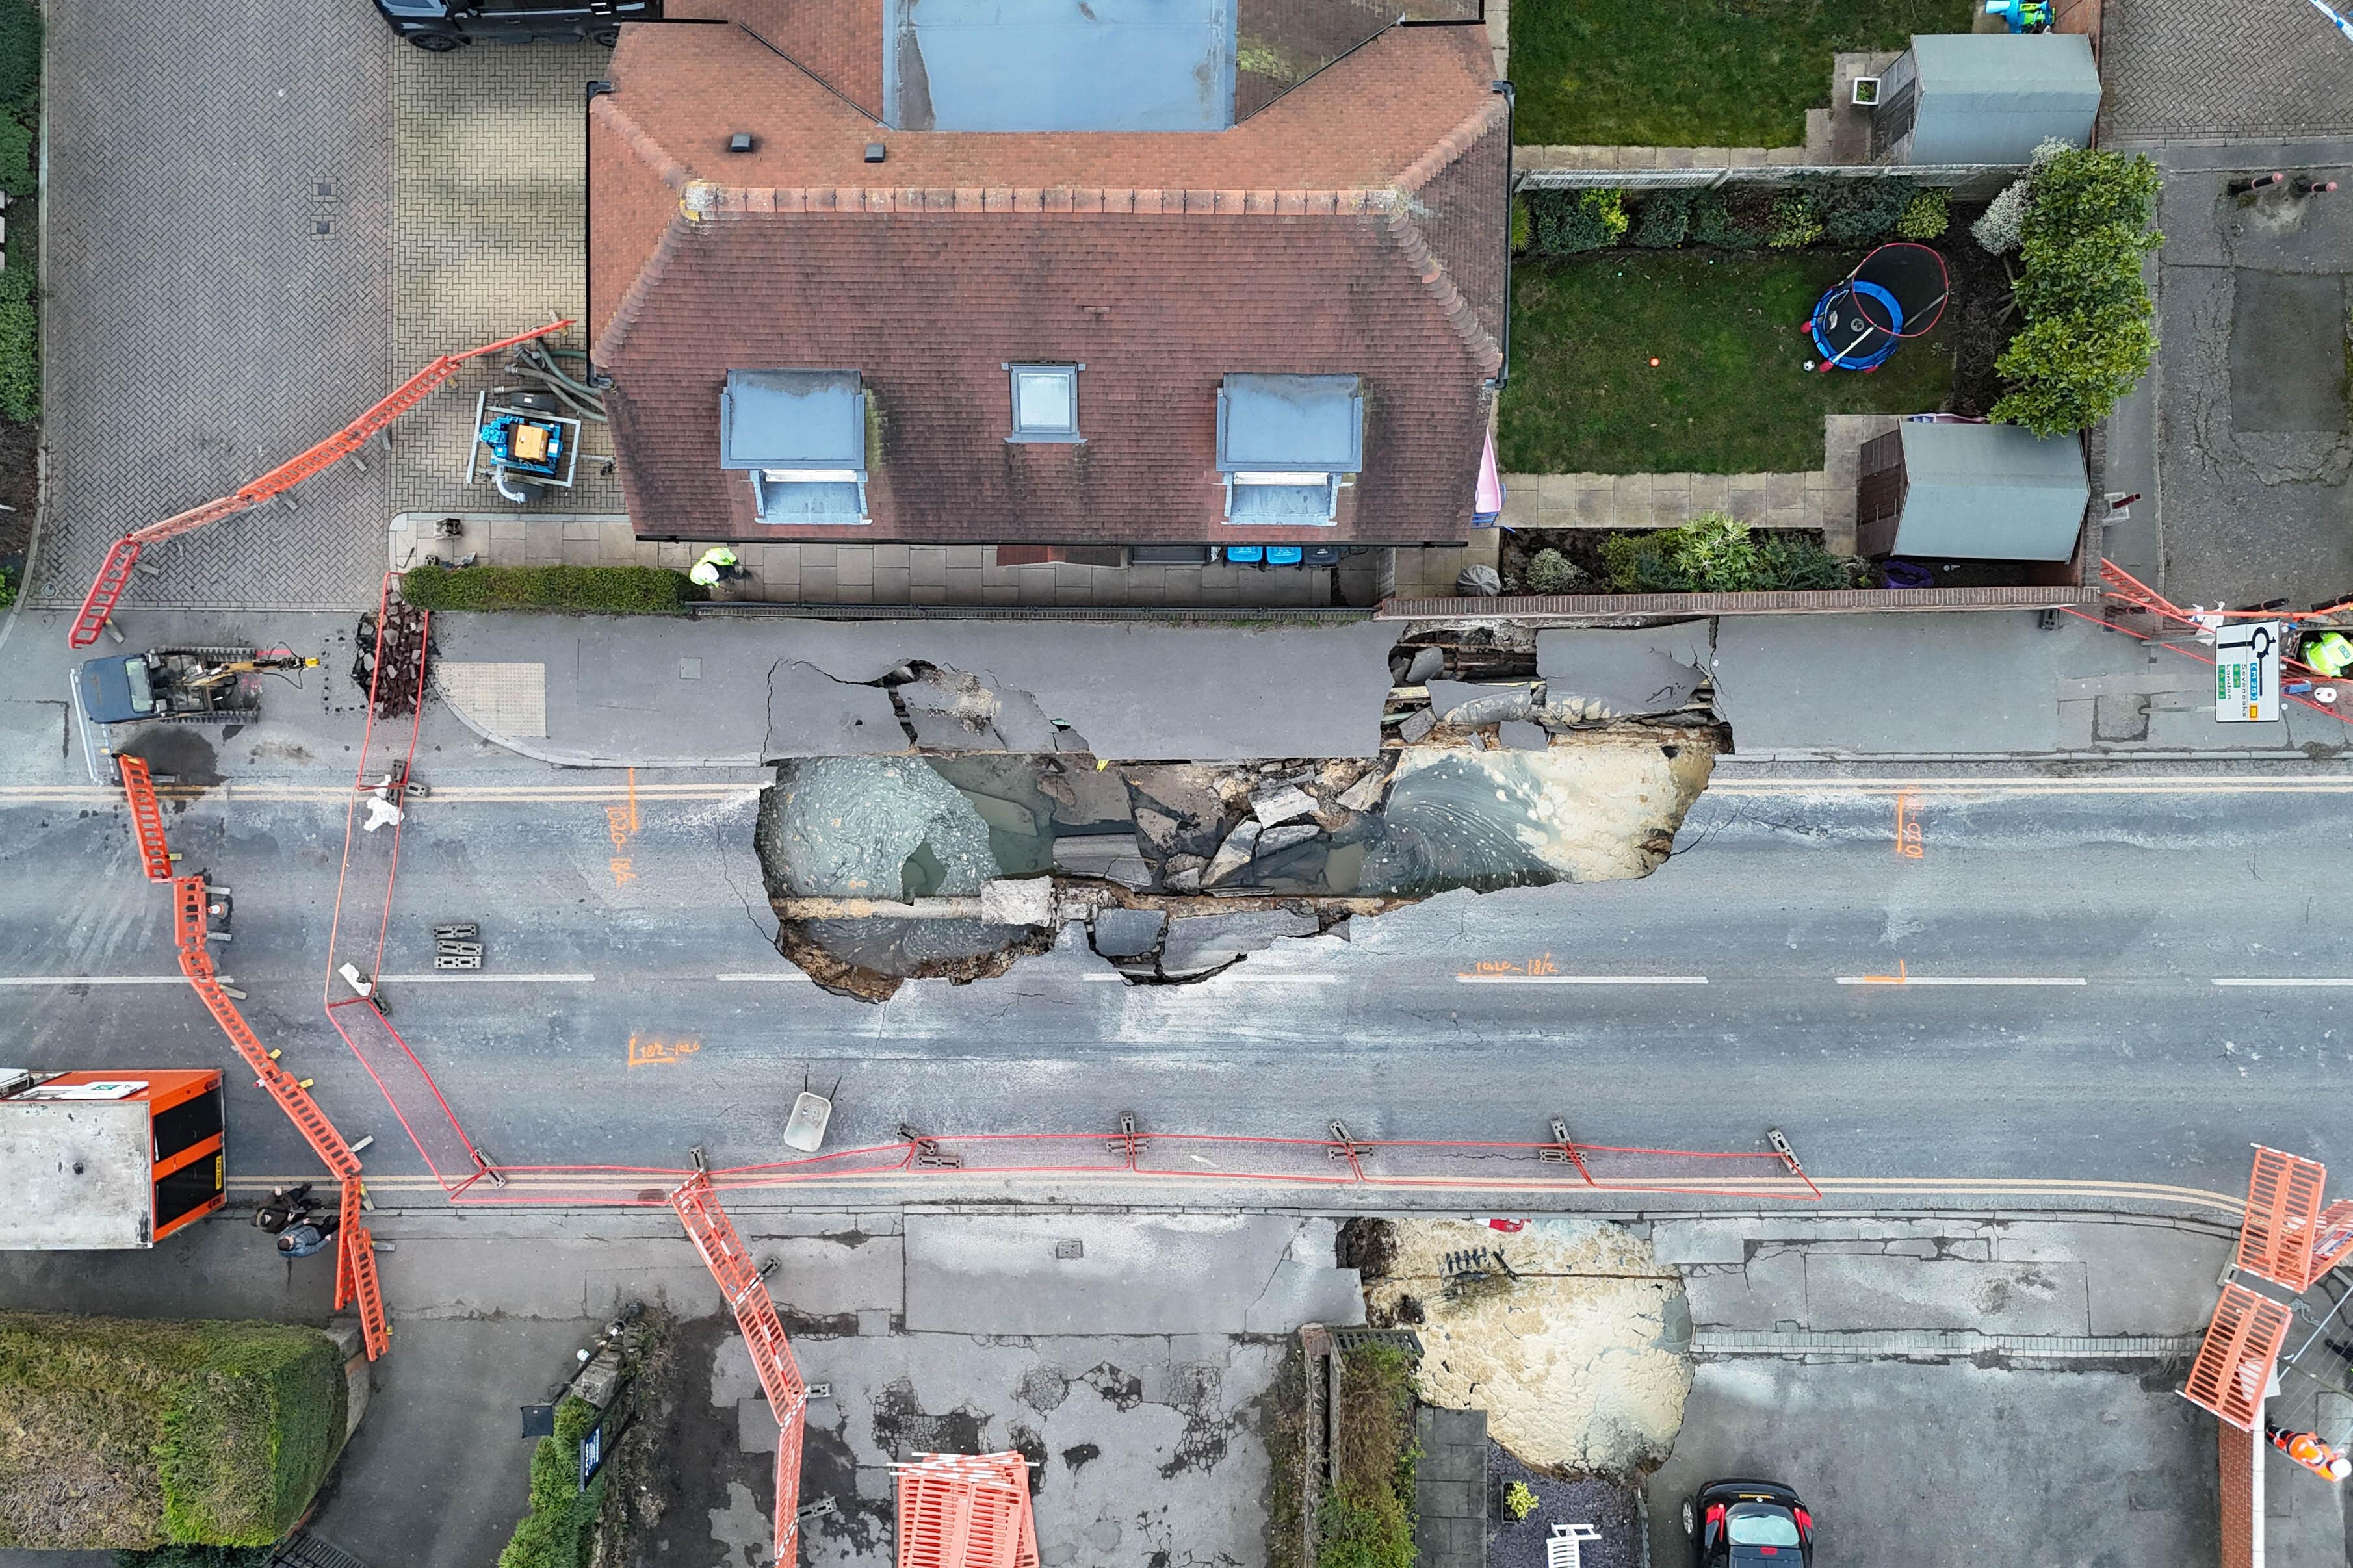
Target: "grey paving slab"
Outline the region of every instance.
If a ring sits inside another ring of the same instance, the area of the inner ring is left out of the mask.
[[[1806,1258],[1806,1325],[1818,1331],[1898,1327],[2039,1335],[2080,1335],[2089,1332],[2085,1267],[2080,1262],[2000,1263],[1815,1252]]]
[[[1163,1216],[973,1217],[910,1214],[906,1228],[906,1323],[909,1331],[986,1334],[1172,1334],[1282,1332],[1308,1321],[1361,1323],[1363,1310],[1356,1271],[1334,1266],[1332,1223],[1269,1215],[1187,1215]]]
[[[1131,625],[680,620],[607,617],[448,616],[436,621],[444,658],[483,663],[543,663],[547,669],[545,741],[507,736],[524,753],[578,764],[689,765],[697,757],[726,763],[862,749],[844,738],[878,729],[889,700],[868,683],[909,659],[986,676],[1008,704],[1020,693],[1102,756],[1219,760],[1292,755],[1371,756],[1377,750],[1394,628],[1374,623],[1306,628],[1176,627]],[[771,701],[772,679],[785,681],[795,697]],[[697,679],[681,679],[683,658],[702,659]],[[892,751],[907,744],[894,723],[885,736]],[[469,715],[472,727],[496,737],[493,728]]]
[[[2073,1260],[2084,1263],[2088,1293],[2088,1331],[2094,1335],[2176,1335],[2202,1331],[2218,1294],[2217,1277],[2232,1251],[2229,1238],[2206,1232],[2153,1226],[2054,1225],[2023,1220],[2005,1226],[1994,1240],[1994,1258],[2003,1261],[2041,1263]]]
[[[1963,1364],[1804,1364],[1772,1360],[1700,1364],[1673,1451],[1645,1490],[1655,1561],[1667,1562],[1681,1536],[1680,1504],[1703,1483],[1723,1477],[1760,1474],[1797,1489],[1817,1519],[1819,1563],[1954,1564],[2011,1561],[2030,1541],[2031,1561],[2048,1563],[2189,1563],[2212,1561],[2217,1523],[2214,1422],[2164,1384],[2147,1387],[2135,1371],[2017,1372]],[[2289,1557],[2277,1535],[2270,1544],[2277,1562],[2335,1563],[2343,1552],[2341,1529],[2324,1552],[2316,1530],[2295,1543],[2315,1554]],[[2131,1477],[2130,1502],[2117,1494]]]
[[[2038,629],[2034,612],[1726,617],[1718,626],[1715,653],[1716,703],[1741,752],[1785,751],[1857,754],[2041,752],[2056,749],[2060,682],[2126,670],[2145,658],[2128,639],[2070,617],[2048,633]],[[2233,732],[2258,727],[2212,725],[2211,746],[2263,744]]]
[[[111,542],[130,529],[222,496],[353,419],[388,390],[391,118],[385,75],[395,41],[371,8],[322,0],[259,6],[153,5],[121,1],[49,7],[48,228],[44,243],[49,502],[31,601],[78,604]],[[218,523],[155,554],[158,574],[135,578],[126,603],[321,607],[373,604],[380,576],[385,489],[382,463],[364,473],[344,465],[301,486],[296,510],[266,510]]]
[[[1685,1285],[1694,1328],[1768,1331],[1786,1325],[1803,1327],[1807,1323],[1806,1258],[1802,1253],[1794,1250],[1764,1253],[1744,1264],[1685,1267]]]

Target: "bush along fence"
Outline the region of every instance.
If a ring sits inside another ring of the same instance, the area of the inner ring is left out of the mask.
[[[2011,297],[2024,324],[1995,363],[2008,389],[1990,411],[1992,418],[2051,437],[2084,429],[2103,419],[2149,368],[2158,348],[2151,300],[2142,275],[2143,258],[2163,242],[2152,226],[2160,183],[2157,168],[2147,157],[2080,149],[2052,141],[2038,149],[2031,171],[1995,198],[1971,232],[1978,244],[1999,254],[2016,249],[2021,265]]]
[[[1717,185],[1671,185],[1646,189],[1624,185],[1523,185],[1514,199],[1513,240],[1515,250],[1538,258],[1567,257],[1624,245],[1651,250],[1701,245],[1733,250],[1798,249],[1820,244],[1851,246],[1892,238],[1934,240],[1947,234],[1951,191],[1905,177],[1854,179],[1812,174],[1788,180],[1746,180]]]
[[[31,423],[39,414],[40,383],[36,240],[34,223],[42,22],[33,0],[0,0],[0,247],[5,257],[0,263],[0,416],[23,425]]]
[[[681,615],[707,594],[682,574],[667,568],[556,566],[520,567],[479,566],[460,567],[423,566],[411,569],[401,579],[401,595],[408,604],[431,611],[547,611],[581,613]]]

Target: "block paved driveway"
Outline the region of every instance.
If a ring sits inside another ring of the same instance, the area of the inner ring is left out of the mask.
[[[78,0],[49,7],[50,180],[46,238],[49,502],[31,600],[77,605],[108,545],[125,531],[218,496],[335,431],[389,390],[390,34],[367,4],[350,1]],[[345,465],[302,486],[293,511],[271,507],[221,522],[153,553],[161,573],[138,576],[125,602],[226,607],[372,605],[383,569],[384,464],[364,474]]]
[[[2353,42],[2337,34],[2306,0],[2107,0],[2103,11],[2103,140],[2111,146],[2191,139],[2294,138],[2353,132]]]

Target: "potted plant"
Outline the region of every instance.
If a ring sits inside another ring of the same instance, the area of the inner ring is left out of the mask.
[[[1865,107],[1874,106],[1879,100],[1881,78],[1874,76],[1860,76],[1853,79],[1852,101],[1855,106]]]

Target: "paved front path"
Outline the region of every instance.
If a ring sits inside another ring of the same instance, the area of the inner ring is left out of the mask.
[[[130,529],[215,498],[332,433],[387,391],[389,117],[385,68],[394,41],[370,7],[338,0],[283,0],[263,6],[153,5],[142,0],[79,0],[48,9],[49,174],[45,252],[50,490],[32,601],[78,604],[110,542]],[[380,463],[366,474],[346,467],[304,486],[297,510],[271,509],[230,520],[153,554],[161,574],[138,577],[126,602],[337,606],[375,601],[385,497]]]
[[[2116,147],[2165,141],[2300,137],[2353,132],[2353,43],[2337,35],[2317,11],[2301,0],[2111,0],[2105,9],[2102,62],[2105,94],[2101,127],[2104,144]]]

